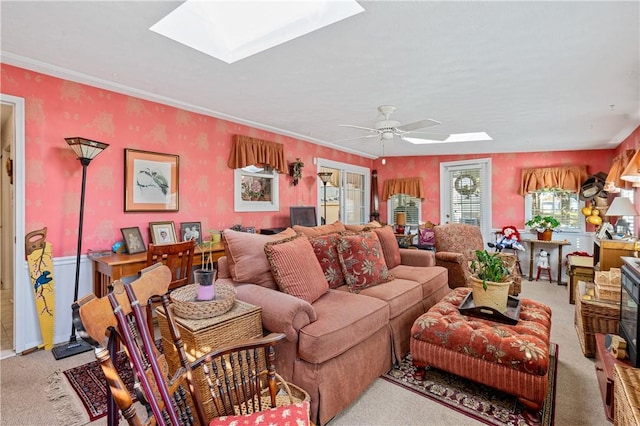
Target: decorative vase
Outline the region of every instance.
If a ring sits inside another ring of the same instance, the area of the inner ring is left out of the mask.
[[[552,240],[552,236],[553,230],[549,229],[548,229],[543,232],[538,232],[538,240],[543,241],[550,241]]]
[[[483,281],[474,276],[471,276],[473,297],[475,306],[489,307],[497,310],[502,313],[506,313],[510,286],[513,281],[501,282],[496,282],[486,281],[487,287],[486,291],[483,287]]]
[[[215,286],[214,284],[217,273],[217,270],[211,270],[199,269],[194,271],[194,283],[198,285],[197,294],[197,300],[204,301],[209,301],[215,299]]]

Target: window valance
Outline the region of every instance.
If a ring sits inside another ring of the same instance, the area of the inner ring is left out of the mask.
[[[611,168],[606,178],[604,190],[608,192],[619,192],[619,189],[632,189],[632,182],[625,181],[621,179],[621,175],[631,160],[635,153],[635,149],[628,149],[621,153],[613,159]]]
[[[412,178],[391,179],[384,181],[383,192],[383,200],[388,200],[392,195],[401,193],[418,198],[424,199],[424,192],[422,179],[418,177],[414,177]]]
[[[260,166],[269,166],[281,173],[287,173],[287,166],[284,157],[283,145],[279,143],[267,141],[242,135],[234,135],[230,156],[228,162],[228,166],[233,169],[246,167],[251,165]]]
[[[582,184],[588,177],[586,166],[563,166],[559,167],[537,168],[522,169],[522,178],[520,190],[520,195],[526,195],[531,192],[537,191],[542,189],[555,188],[578,192]]]

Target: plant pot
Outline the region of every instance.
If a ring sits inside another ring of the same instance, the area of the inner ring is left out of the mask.
[[[489,307],[497,310],[502,313],[506,313],[510,286],[513,281],[501,282],[496,282],[486,281],[487,289],[484,290],[483,285],[483,281],[473,276],[471,276],[473,297],[475,306]]]
[[[211,300],[215,299],[215,287],[214,283],[216,276],[217,271],[215,270],[198,269],[194,271],[194,283],[198,285],[197,296],[197,300]]]
[[[538,232],[538,240],[543,241],[551,241],[552,239],[553,230],[549,229],[548,229],[543,232]]]

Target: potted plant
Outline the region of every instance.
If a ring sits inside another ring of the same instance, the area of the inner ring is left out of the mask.
[[[506,312],[509,289],[512,283],[510,271],[504,262],[503,258],[499,252],[490,253],[485,250],[476,250],[476,259],[472,260],[470,267],[472,274],[471,278],[472,282],[472,289],[474,302],[476,306],[480,306],[493,308],[502,313]]]
[[[300,158],[296,158],[295,162],[291,163],[290,166],[290,175],[294,178],[292,183],[295,187],[298,183],[298,182],[302,177],[302,170],[304,166],[304,164],[301,160]]]
[[[215,281],[217,272],[214,267],[212,248],[214,243],[214,233],[219,231],[210,231],[210,239],[199,244],[198,246],[200,250],[201,258],[201,268],[194,271],[194,283],[198,285],[197,296],[197,300],[211,300],[215,299]]]
[[[553,229],[560,226],[560,222],[552,216],[542,216],[538,214],[525,223],[525,225],[532,229],[536,230],[538,234],[538,240],[546,241],[550,241],[552,236]]]

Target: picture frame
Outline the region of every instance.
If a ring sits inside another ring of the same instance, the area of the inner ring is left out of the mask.
[[[132,212],[179,211],[179,156],[175,155],[132,149],[125,149],[124,180],[125,184],[124,197],[124,212]]]
[[[167,221],[165,222],[149,222],[149,228],[151,235],[151,240],[154,245],[177,243],[174,221]]]
[[[146,247],[139,227],[128,227],[126,228],[121,228],[121,233],[127,249],[128,254],[134,254],[144,252],[146,251]]]
[[[234,212],[241,212],[270,211],[279,211],[279,172],[268,168],[264,170],[260,169],[256,171],[245,169],[234,169]]]
[[[181,222],[180,225],[180,231],[181,241],[186,241],[195,240],[197,245],[202,243],[202,231],[201,222]]]

